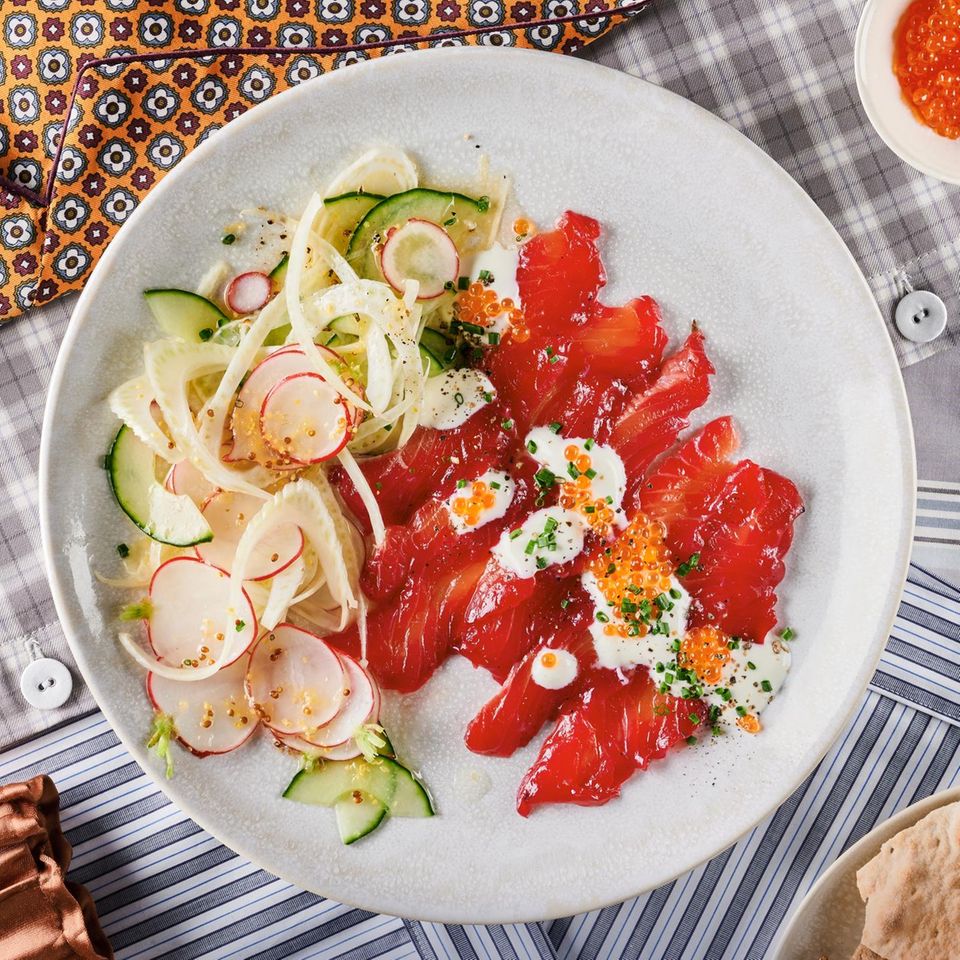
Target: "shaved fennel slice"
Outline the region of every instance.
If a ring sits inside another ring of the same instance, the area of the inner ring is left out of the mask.
[[[366,390],[367,398],[374,414],[380,417],[389,405],[393,392],[393,366],[386,335],[377,323],[368,323],[363,338],[367,363],[367,385]]]
[[[317,373],[321,374],[327,382],[359,409],[370,410],[369,404],[354,391],[350,389],[328,363],[314,341],[315,334],[304,312],[301,291],[302,280],[307,258],[308,248],[312,238],[312,224],[322,206],[322,199],[315,193],[308,203],[292,240],[283,294],[285,298],[293,335]]]
[[[148,652],[126,632],[119,632],[118,638],[121,644],[133,660],[150,672],[168,679],[186,682],[203,680],[217,673],[221,668],[221,662],[199,667],[176,667],[157,660],[153,654]],[[230,646],[230,637],[224,647],[225,653]]]
[[[184,459],[184,453],[175,446],[171,448],[171,442],[154,418],[151,408],[155,398],[153,388],[147,376],[141,375],[126,382],[118,387],[111,393],[108,401],[111,411],[132,430],[134,434],[158,456],[172,464]]]
[[[192,379],[226,369],[236,349],[222,345],[198,344],[166,340],[145,345],[144,352],[146,371],[159,405],[175,442],[209,482],[225,490],[248,493],[261,499],[270,496],[248,478],[254,478],[254,471],[244,474],[230,469],[206,445],[197,429],[189,406],[186,385]]]
[[[267,630],[273,629],[286,618],[287,611],[293,602],[306,572],[306,565],[303,559],[300,557],[272,578],[266,604],[259,618],[260,624]]]
[[[368,514],[375,542],[378,547],[385,539],[385,524],[377,501],[372,489],[354,457],[348,448],[344,448],[337,456],[345,471],[350,478]]]
[[[379,194],[387,196],[413,189],[418,185],[417,171],[411,159],[402,151],[388,147],[369,150],[334,178],[323,193],[328,198],[351,192],[362,192]]]
[[[360,658],[359,662],[362,667],[367,668],[368,664],[367,651],[367,605],[365,595],[360,591],[358,597],[358,614],[357,621],[360,644]]]
[[[346,554],[337,531],[335,519],[326,500],[315,483],[302,478],[287,485],[270,499],[249,522],[237,546],[231,577],[231,600],[242,598],[243,580],[255,547],[271,529],[281,524],[292,523],[298,526],[315,551],[332,595],[340,606],[342,626],[346,626],[350,611],[357,606]],[[221,659],[227,659],[227,650],[221,654]]]
[[[222,259],[213,265],[201,278],[196,289],[197,294],[207,299],[213,299],[220,294],[230,274],[230,265]]]

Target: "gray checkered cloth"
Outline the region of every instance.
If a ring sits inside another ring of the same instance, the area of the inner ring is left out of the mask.
[[[913,171],[884,146],[867,122],[855,91],[852,41],[862,4],[859,0],[813,0],[803,4],[746,0],[657,0],[646,10],[588,49],[584,56],[668,87],[719,115],[755,141],[799,181],[830,218],[858,260],[886,316],[901,364],[905,366],[952,346],[960,337],[960,297],[954,277],[960,264],[960,192]],[[24,705],[18,689],[19,672],[37,650],[70,662],[43,573],[37,517],[36,476],[42,408],[56,352],[74,301],[71,297],[0,328],[0,558],[0,746],[10,745],[94,707],[79,681],[73,700],[60,710],[46,714]],[[946,301],[949,316],[947,332],[930,344],[916,345],[903,339],[892,324],[892,313],[906,279],[915,287],[933,290]],[[824,316],[824,337],[842,317]]]

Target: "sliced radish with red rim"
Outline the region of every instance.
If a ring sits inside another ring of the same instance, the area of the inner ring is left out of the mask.
[[[230,310],[239,315],[248,315],[261,309],[270,299],[273,292],[271,279],[265,273],[254,271],[238,275],[228,285],[225,292],[225,301]]]
[[[348,441],[351,423],[350,410],[344,398],[317,373],[302,373],[287,377],[275,384],[266,395],[261,409],[260,426],[262,435],[267,444],[288,459],[304,465],[319,463],[328,459],[340,451]]]
[[[248,669],[249,657],[243,656],[211,677],[189,683],[166,678],[153,673],[147,674],[147,690],[149,698],[157,710],[172,717],[179,742],[196,755],[202,757],[230,752],[246,742],[258,726],[257,716],[251,709],[245,696],[244,681]]]
[[[182,460],[173,466],[168,473],[165,482],[166,489],[175,494],[189,496],[197,506],[202,506],[211,496],[219,491],[218,487],[208,481],[201,472],[188,460]]]
[[[400,227],[393,228],[388,234],[380,252],[380,267],[385,279],[398,292],[402,292],[407,279],[419,282],[418,300],[433,299],[443,294],[449,284],[455,282],[459,276],[460,260],[455,243],[446,231],[436,223],[413,217]]]
[[[266,501],[250,495],[220,490],[203,504],[202,512],[213,533],[213,539],[194,548],[199,558],[231,573],[237,546],[244,531],[255,514],[262,508]],[[245,579],[260,580],[272,577],[284,570],[303,553],[304,539],[301,529],[290,522],[276,527],[253,548]]]
[[[363,724],[376,721],[379,714],[380,694],[378,686],[356,660],[345,654],[339,653],[345,674],[344,701],[339,712],[331,721],[315,730],[303,735],[304,739],[312,745],[326,748],[338,746],[349,740]]]
[[[254,649],[246,682],[247,698],[262,721],[277,733],[307,735],[334,718],[344,704],[345,670],[336,653],[319,637],[291,624],[286,623],[263,635]]]
[[[249,596],[243,591],[243,605],[238,609],[233,607],[230,600],[230,578],[226,572],[195,558],[180,556],[167,561],[155,571],[149,587],[151,615],[146,624],[149,643],[158,659],[172,666],[206,667],[212,663],[226,666],[235,661],[247,650],[257,635],[257,618]]]

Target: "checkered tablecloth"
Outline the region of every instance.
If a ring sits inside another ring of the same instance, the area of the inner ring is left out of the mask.
[[[367,914],[293,889],[225,849],[170,805],[127,755],[78,680],[75,697],[62,710],[44,714],[25,707],[17,687],[20,671],[37,650],[70,662],[43,573],[38,529],[36,471],[44,394],[73,301],[67,299],[0,328],[0,747],[0,780],[51,772],[62,791],[65,828],[77,851],[74,876],[90,886],[120,958],[226,958],[453,957],[673,958],[740,960],[767,957],[779,925],[820,871],[878,820],[957,779],[960,742],[960,592],[916,566],[884,661],[850,725],[832,752],[789,801],[751,834],[715,860],[643,898],[579,917],[518,927],[444,927]],[[669,87],[723,117],[764,148],[800,182],[831,219],[859,261],[890,324],[902,366],[955,346],[960,334],[960,293],[955,279],[960,241],[960,192],[913,172],[884,147],[863,116],[853,82],[852,41],[862,1],[655,0],[653,6],[589,50],[587,57]],[[920,482],[916,557],[960,557],[960,452],[953,472]],[[905,282],[937,292],[949,307],[948,331],[934,343],[917,348],[898,337],[891,314]],[[957,435],[956,414],[943,408],[926,417],[924,429]],[[824,317],[824,337],[844,317]]]

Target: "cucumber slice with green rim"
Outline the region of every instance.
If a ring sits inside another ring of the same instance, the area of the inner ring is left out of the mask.
[[[471,237],[485,238],[484,219],[489,216],[490,204],[486,198],[475,199],[455,192],[444,192],[421,188],[416,188],[385,199],[374,205],[358,224],[350,239],[345,255],[360,275],[370,279],[382,279],[374,248],[391,227],[402,225],[412,218],[422,219],[439,225],[449,234],[461,255],[472,248]]]
[[[144,296],[156,322],[165,333],[189,342],[202,342],[210,339],[219,326],[228,320],[224,313],[216,304],[198,294],[188,291],[176,289],[151,289],[144,291]]]
[[[420,344],[419,350],[424,369],[428,377],[432,377],[437,376],[445,372],[445,368],[435,356],[427,348]]]
[[[375,830],[383,821],[387,813],[387,808],[376,798],[362,791],[353,791],[342,796],[334,804],[339,835],[343,844],[350,845]]]
[[[288,265],[289,257],[288,253],[284,253],[277,265],[272,269],[268,275],[273,284],[275,289],[279,289],[285,281]]]
[[[173,494],[157,481],[155,474],[155,454],[125,424],[119,430],[107,458],[108,475],[113,493],[119,505],[131,520],[150,538],[159,542],[180,547],[191,546],[212,540],[213,534],[209,524],[189,496]]]
[[[324,345],[335,349],[339,347],[346,346],[357,342],[357,338],[349,334],[342,334],[334,333],[325,341]]]
[[[344,253],[357,226],[369,211],[385,198],[381,195],[361,192],[349,192],[323,200],[327,216],[324,231],[325,236],[339,252]]]
[[[328,329],[341,334],[350,334],[358,337],[361,333],[361,328],[359,320],[357,316],[352,314],[335,317],[328,325]]]
[[[413,818],[431,817],[436,814],[430,798],[423,784],[405,767],[397,763],[395,791],[388,808],[391,816]]]
[[[321,761],[314,769],[300,771],[293,778],[283,794],[284,798],[298,802],[315,805],[332,806],[345,794],[358,790],[372,796],[388,807],[396,788],[397,777],[394,762],[384,758],[372,764],[359,757],[349,761]]]
[[[420,345],[428,350],[436,359],[444,370],[454,367],[457,356],[457,346],[441,333],[430,328],[425,328],[421,334]]]

